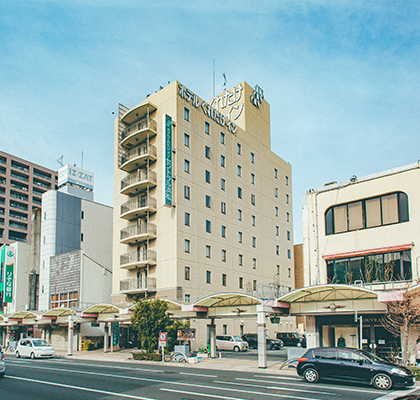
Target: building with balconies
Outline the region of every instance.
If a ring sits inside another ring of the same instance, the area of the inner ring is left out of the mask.
[[[275,288],[277,294],[294,289],[291,175],[291,166],[270,150],[270,108],[258,86],[253,89],[244,82],[222,93],[206,102],[179,82],[173,82],[131,109],[120,104],[115,124],[114,166],[113,269],[112,302],[117,303],[131,303],[136,295],[189,301],[218,292],[257,293],[263,285]]]

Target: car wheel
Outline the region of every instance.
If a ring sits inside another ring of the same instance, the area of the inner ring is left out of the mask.
[[[392,380],[388,375],[383,373],[379,373],[373,377],[373,381],[372,382],[374,387],[378,389],[387,390],[391,388],[392,386]]]
[[[240,350],[238,346],[235,346],[233,350],[236,352],[239,352]]]
[[[35,359],[35,354],[32,352],[30,355],[31,360],[32,359]]]
[[[316,383],[319,379],[319,374],[317,370],[313,368],[308,368],[304,371],[303,376],[304,378],[307,382],[312,383]]]
[[[301,347],[303,345],[300,343],[301,342],[297,343],[297,347]]]
[[[15,354],[16,357],[19,358],[21,357],[19,351],[16,351]]]

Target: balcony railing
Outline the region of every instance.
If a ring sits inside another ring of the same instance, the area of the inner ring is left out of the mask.
[[[147,282],[142,282],[142,280],[135,278],[131,278],[125,279],[120,281],[120,291],[123,292],[127,292],[150,291],[155,291],[157,286],[156,278],[152,277],[147,277],[145,281]]]
[[[125,266],[133,264],[148,264],[152,263],[155,264],[157,259],[157,252],[153,250],[149,249],[140,249],[140,251],[134,251],[122,254],[120,257],[120,266]]]
[[[120,143],[122,147],[129,149],[137,145],[149,140],[153,137],[157,135],[157,125],[155,121],[149,118],[145,117],[137,121],[126,128],[121,132],[121,138]]]
[[[401,290],[405,289],[411,285],[417,284],[417,281],[411,280],[390,281],[378,282],[377,281],[369,283],[363,282],[360,280],[356,280],[352,285],[358,286],[375,291],[390,291]]]
[[[156,198],[149,196],[145,195],[141,195],[126,202],[121,205],[121,216],[127,219],[131,219],[139,216],[147,211],[156,211],[157,206],[157,202]],[[145,210],[142,214],[140,210]]]
[[[155,171],[151,171],[146,169],[141,169],[136,171],[136,173],[131,174],[127,176],[121,180],[121,190],[122,194],[132,194],[139,193],[149,185],[156,186],[157,182],[157,174]]]
[[[157,150],[156,146],[149,144],[144,144],[137,146],[123,154],[121,157],[121,165],[122,165],[131,160],[139,157],[148,155],[149,156],[155,159],[156,159],[157,155]]]
[[[120,238],[122,242],[129,243],[135,243],[142,240],[146,240],[148,238],[154,238],[157,233],[157,226],[152,223],[147,223],[142,221],[139,225],[131,225],[122,229],[120,232]]]

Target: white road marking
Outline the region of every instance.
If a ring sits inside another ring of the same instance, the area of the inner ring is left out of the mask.
[[[406,396],[416,391],[417,390],[419,390],[419,387],[415,387],[415,388],[407,390],[404,390],[394,391],[384,396],[379,397],[374,400],[391,400],[400,397]]]
[[[180,375],[197,376],[208,377],[213,378],[217,378],[220,376],[216,375],[212,375],[202,374],[186,372],[179,372]]]
[[[5,378],[12,379],[21,380],[35,383],[61,387],[66,388],[91,392],[98,393],[120,397],[135,399],[140,400],[156,400],[156,399],[137,396],[125,394],[118,393],[83,387],[57,383],[37,380],[33,379],[18,377],[7,375]]]
[[[287,387],[287,388],[276,386],[259,385],[247,383],[238,383],[226,381],[214,381],[214,383],[226,384],[231,385],[235,385],[248,386],[257,387],[275,390],[292,391],[302,392],[306,392],[308,390],[296,389]],[[342,396],[335,393],[327,392],[323,392],[312,390],[308,391],[311,393],[331,395],[338,396]]]
[[[160,390],[165,391],[183,394],[188,394],[196,396],[207,397],[211,397],[220,399],[233,400],[247,400],[245,399],[237,398],[222,396],[218,395],[204,394],[196,392],[192,392],[176,390],[174,389],[160,388]]]

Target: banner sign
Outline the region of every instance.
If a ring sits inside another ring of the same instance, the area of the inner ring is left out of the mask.
[[[165,131],[164,139],[165,141],[165,157],[164,180],[165,184],[164,197],[164,205],[171,207],[173,202],[172,195],[172,180],[173,176],[172,169],[172,119],[169,115],[165,114],[163,116],[163,124]]]
[[[112,333],[113,341],[113,346],[119,346],[119,322],[112,322],[112,329],[113,335]]]
[[[177,340],[195,340],[195,329],[180,329],[178,330],[177,331]]]
[[[13,283],[14,273],[15,255],[14,248],[10,246],[4,245],[1,249],[1,260],[2,272],[1,270],[2,288],[4,293],[3,298],[3,303],[8,303],[13,301]]]

